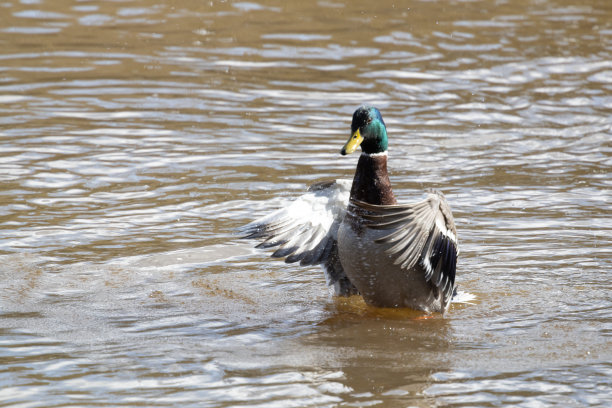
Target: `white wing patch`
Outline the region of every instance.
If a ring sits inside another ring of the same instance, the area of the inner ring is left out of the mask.
[[[324,263],[331,252],[335,243],[339,226],[346,212],[349,198],[351,184],[351,180],[336,180],[336,181],[313,184],[306,193],[299,197],[289,205],[247,225],[241,229],[246,238],[259,238],[265,240],[256,247],[262,248],[279,247],[271,256],[275,257],[287,257],[286,262],[299,262],[303,265],[311,265]]]

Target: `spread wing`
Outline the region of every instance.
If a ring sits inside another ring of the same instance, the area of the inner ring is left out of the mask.
[[[458,244],[455,226],[451,210],[442,193],[431,189],[424,200],[411,205],[374,205],[361,202],[351,202],[367,211],[363,217],[368,221],[367,226],[374,229],[389,230],[388,234],[375,241],[388,244],[387,253],[396,257],[394,264],[400,265],[404,269],[409,270],[418,264],[422,265],[426,280],[431,282],[444,293],[445,304],[453,296],[458,251]]]
[[[287,263],[300,262],[302,266],[322,264],[325,270],[328,283],[335,286],[336,293],[340,295],[348,295],[357,292],[346,277],[338,258],[337,251],[337,232],[347,210],[351,185],[351,180],[337,180],[329,182],[323,182],[312,185],[305,194],[299,197],[288,206],[274,212],[241,228],[244,238],[253,238],[263,240],[256,248],[277,248],[271,256],[285,259]]]

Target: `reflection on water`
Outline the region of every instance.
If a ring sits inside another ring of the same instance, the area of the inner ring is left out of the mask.
[[[64,1],[10,1],[0,4],[0,259],[0,403],[10,406],[239,406],[604,406],[612,390],[611,227],[612,7],[604,0],[578,5],[564,0],[499,2],[298,2],[165,2],[121,1],[96,4]],[[234,236],[235,228],[288,202],[314,181],[351,177],[357,158],[339,157],[354,108],[365,101],[380,107],[390,132],[390,171],[397,195],[407,201],[428,186],[444,190],[455,214],[462,251],[457,276],[460,288],[478,296],[474,304],[454,305],[446,318],[420,319],[418,313],[369,309],[359,299],[333,300],[320,270],[273,261]]]

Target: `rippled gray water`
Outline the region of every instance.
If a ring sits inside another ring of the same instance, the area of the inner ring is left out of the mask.
[[[599,407],[610,403],[612,392],[612,194],[612,4],[608,1],[411,1],[400,4],[389,1],[162,2],[130,1],[99,2],[8,0],[0,5],[0,405],[27,407],[102,406],[279,406],[525,406]],[[351,177],[357,158],[337,154],[348,135],[352,111],[364,101],[380,107],[390,132],[390,178],[401,201],[409,201],[431,186],[443,190],[454,210],[461,248],[457,279],[461,289],[477,296],[472,304],[454,305],[446,316],[420,321],[418,312],[369,309],[359,299],[333,300],[319,269],[283,264],[236,237],[235,228],[288,202],[314,181]]]

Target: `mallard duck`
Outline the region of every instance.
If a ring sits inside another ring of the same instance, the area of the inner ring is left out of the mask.
[[[411,204],[398,204],[392,190],[387,170],[388,142],[386,126],[378,109],[370,106],[361,106],[353,114],[350,137],[340,152],[343,156],[352,153],[360,146],[362,151],[353,180],[337,180],[313,184],[304,195],[299,197],[289,205],[243,227],[244,237],[262,239],[259,248],[278,247],[271,256],[284,258],[287,263],[298,262],[302,265],[322,265],[328,282],[337,296],[361,295],[367,304],[378,307],[409,308],[430,312],[445,313],[455,292],[455,276],[458,253],[457,235],[451,210],[441,191],[429,190],[424,200]]]

